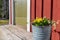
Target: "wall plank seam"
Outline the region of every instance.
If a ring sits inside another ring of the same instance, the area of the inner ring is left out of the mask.
[[[36,0],[35,1],[35,9],[34,7],[35,11],[35,17],[34,17],[36,20]]]
[[[51,11],[50,18],[52,21],[53,15],[53,0],[51,0]]]
[[[41,16],[43,19],[43,12],[44,0],[42,0],[42,7],[41,11],[42,9]]]

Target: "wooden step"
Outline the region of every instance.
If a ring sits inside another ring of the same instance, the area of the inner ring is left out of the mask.
[[[2,27],[6,32],[6,34],[10,34],[10,36],[14,35],[16,35],[12,37],[14,40],[15,36],[18,40],[20,39],[21,40],[32,40],[32,33],[28,32],[25,32],[27,31],[23,29],[15,25],[16,26],[13,26],[9,25],[11,26],[7,25]]]

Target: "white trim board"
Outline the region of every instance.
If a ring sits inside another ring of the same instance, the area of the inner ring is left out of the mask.
[[[27,0],[27,31],[30,32],[30,0]]]
[[[11,3],[11,0],[9,0],[9,24],[10,25],[14,24],[13,23],[13,0],[12,1]],[[11,23],[11,19],[10,21],[11,17],[10,19],[11,15],[10,12],[11,14],[11,10],[12,10],[12,24]],[[11,8],[10,10],[11,7],[12,6],[12,9]],[[12,2],[12,5],[11,4]]]

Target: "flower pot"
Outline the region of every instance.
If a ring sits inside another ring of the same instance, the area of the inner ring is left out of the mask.
[[[39,26],[33,26],[32,24],[32,28],[33,36],[33,40],[50,40],[50,36],[51,30],[51,25],[49,26],[40,27],[42,26],[37,27]]]

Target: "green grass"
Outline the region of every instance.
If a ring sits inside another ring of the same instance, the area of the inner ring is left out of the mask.
[[[9,23],[9,20],[0,20],[0,25],[4,25]]]

